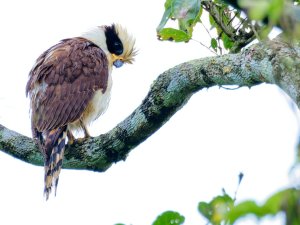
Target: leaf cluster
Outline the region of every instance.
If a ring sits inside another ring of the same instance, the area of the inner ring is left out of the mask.
[[[274,194],[266,200],[262,205],[252,200],[248,200],[235,204],[235,199],[230,196],[225,192],[221,195],[214,197],[211,201],[207,202],[201,201],[198,205],[198,212],[208,220],[208,224],[215,225],[233,225],[238,220],[246,216],[251,215],[255,216],[259,220],[264,217],[269,216],[274,216],[282,212],[285,216],[285,225],[300,225],[300,190],[293,188],[288,188]],[[151,225],[184,225],[185,217],[179,213],[174,211],[166,211],[159,215]],[[115,224],[118,225],[125,225],[123,224]]]
[[[198,23],[202,23],[202,21],[207,14],[203,14],[203,10],[208,11],[210,26],[209,31],[206,29],[209,33],[216,33],[214,37],[210,34],[211,39],[211,43],[210,47],[213,51],[222,53],[222,48],[234,52],[238,52],[243,47],[249,43],[255,38],[254,34],[251,30],[250,22],[245,16],[241,16],[241,11],[233,8],[229,5],[219,0],[167,0],[165,3],[165,11],[157,28],[157,34],[160,40],[169,40],[177,42],[187,42],[192,39],[194,28]],[[173,20],[178,22],[178,28],[165,27],[169,20]]]
[[[198,206],[199,212],[208,220],[210,224],[215,225],[230,225],[234,224],[237,220],[242,218],[248,215],[254,215],[258,220],[266,216],[274,216],[281,212],[285,214],[286,224],[293,225],[300,224],[300,191],[294,188],[290,188],[278,192],[274,194],[266,200],[263,204],[259,204],[252,200],[247,200],[234,205],[234,199],[225,193],[222,195],[214,197],[210,202],[200,202]]]
[[[198,203],[198,211],[203,217],[207,219],[207,224],[216,225],[233,225],[237,221],[249,215],[253,216],[258,220],[259,220],[267,216],[274,216],[280,213],[283,213],[285,217],[285,225],[300,225],[300,189],[294,188],[288,188],[277,192],[271,196],[264,202],[260,204],[253,200],[247,200],[236,203],[236,195],[240,184],[244,176],[241,172],[239,175],[238,186],[233,198],[223,189],[223,194],[214,197],[208,202],[202,201]],[[153,225],[184,225],[185,217],[178,212],[169,210],[164,212],[158,216],[152,224]],[[115,224],[118,225],[125,225],[123,224]]]
[[[228,0],[224,1],[218,0],[166,0],[165,5],[165,10],[157,29],[157,33],[159,40],[168,40],[178,42],[187,42],[193,38],[193,32],[196,25],[200,23],[204,26],[211,39],[209,48],[216,53],[222,54],[223,49],[233,53],[239,52],[243,48],[256,39],[265,39],[274,26],[279,27],[295,38],[300,37],[300,30],[298,22],[300,22],[300,17],[299,0],[294,0],[292,6],[288,0],[239,0],[234,1]],[[203,23],[207,14],[209,17],[210,28],[208,30]],[[169,20],[177,21],[177,27],[166,27]],[[291,13],[293,17],[288,17]],[[290,18],[295,18],[292,22]],[[207,12],[203,14],[203,10]]]

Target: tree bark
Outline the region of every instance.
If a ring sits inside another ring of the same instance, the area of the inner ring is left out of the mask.
[[[83,169],[97,171],[104,171],[109,168],[112,164],[125,159],[130,151],[150,136],[162,126],[182,107],[186,104],[191,96],[197,91],[214,86],[233,85],[250,87],[264,83],[275,84],[282,88],[293,100],[299,108],[300,104],[300,49],[298,43],[291,44],[286,42],[279,36],[277,38],[256,44],[237,54],[229,54],[220,56],[198,59],[183,63],[172,68],[159,75],[157,79],[153,82],[147,95],[139,106],[125,119],[110,131],[97,137],[92,137],[81,143],[75,143],[66,147],[63,167],[71,169]],[[33,139],[24,136],[1,125],[0,126],[0,150],[17,158],[26,162],[36,165],[43,165],[43,159]]]

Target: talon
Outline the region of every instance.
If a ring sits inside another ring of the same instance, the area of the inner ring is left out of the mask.
[[[88,131],[86,126],[84,125],[82,121],[80,121],[84,134],[84,138],[86,139],[91,137],[91,136]]]
[[[74,144],[74,140],[70,140],[68,139],[67,145],[73,145]]]
[[[76,143],[80,143],[80,144],[86,141],[89,137],[85,137],[81,138],[78,138],[74,140]]]
[[[68,142],[68,143],[66,144],[71,145],[74,143],[75,138],[72,133],[68,130],[67,132]]]

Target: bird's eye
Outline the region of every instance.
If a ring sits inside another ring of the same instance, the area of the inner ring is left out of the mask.
[[[123,47],[122,43],[118,42],[114,42],[113,45],[115,47],[113,47],[115,54],[119,55],[123,53]]]

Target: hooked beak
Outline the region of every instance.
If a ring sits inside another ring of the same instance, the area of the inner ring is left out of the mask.
[[[123,66],[124,63],[122,57],[118,56],[114,54],[112,54],[113,61],[113,65],[117,68],[121,68],[119,67]]]

